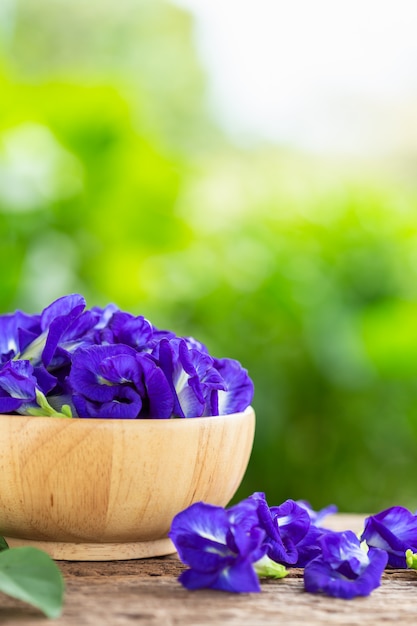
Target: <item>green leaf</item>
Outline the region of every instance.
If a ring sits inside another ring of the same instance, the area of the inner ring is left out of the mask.
[[[60,570],[52,559],[44,552],[32,547],[18,547],[6,550],[0,553],[0,591],[20,600],[24,601],[38,608],[49,618],[57,617],[61,614],[63,601],[64,583]]]
[[[0,552],[1,552],[5,550],[9,549],[9,547],[4,537],[0,536]]]

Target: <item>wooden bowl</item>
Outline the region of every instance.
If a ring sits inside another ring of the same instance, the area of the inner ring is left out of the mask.
[[[230,415],[203,418],[162,420],[75,419],[0,415],[0,534],[5,536],[10,546],[32,545],[47,551],[54,559],[75,560],[111,560],[149,557],[173,553],[175,549],[167,536],[173,516],[194,502],[199,501],[225,506],[234,495],[242,479],[248,463],[254,438],[255,420],[254,410],[250,407],[243,412]]]

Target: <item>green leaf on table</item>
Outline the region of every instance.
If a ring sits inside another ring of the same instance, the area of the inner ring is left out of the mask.
[[[9,547],[4,537],[0,536],[0,552],[4,551],[9,549]]]
[[[62,610],[64,587],[63,579],[60,570],[52,559],[44,552],[32,547],[17,547],[0,552],[0,591],[15,598],[26,602],[38,608],[49,618],[58,617]]]

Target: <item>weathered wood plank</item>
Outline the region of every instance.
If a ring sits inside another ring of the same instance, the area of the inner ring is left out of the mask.
[[[262,582],[262,593],[237,595],[207,590],[188,592],[175,581],[183,567],[176,556],[151,559],[117,562],[86,563],[78,562],[59,562],[66,581],[66,601],[63,616],[52,622],[44,618],[37,610],[0,594],[0,621],[1,625],[42,626],[98,626],[127,626],[133,623],[163,626],[191,625],[198,626],[221,624],[256,626],[267,623],[284,623],[288,626],[307,624],[311,626],[332,624],[345,626],[385,624],[417,618],[417,572],[393,570],[385,572],[382,586],[369,597],[346,601],[304,593],[302,571],[294,568],[286,579]],[[363,524],[363,516],[338,516],[329,519],[328,525],[336,530],[347,528],[360,532]]]

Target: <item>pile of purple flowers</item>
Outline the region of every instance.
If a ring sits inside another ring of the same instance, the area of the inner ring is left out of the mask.
[[[336,507],[332,505],[316,513],[307,502],[288,500],[279,506],[269,506],[263,493],[256,493],[228,509],[199,502],[192,505],[174,518],[169,535],[174,544],[183,563],[189,567],[181,573],[179,580],[187,589],[209,588],[232,592],[260,592],[259,578],[266,577],[282,578],[288,574],[287,567],[304,567],[304,583],[306,591],[347,599],[369,595],[381,582],[382,574],[386,566],[417,569],[417,517],[405,508],[396,506],[366,519],[364,531],[359,539],[352,531],[337,532],[324,528],[321,523],[325,516],[336,511]]]
[[[250,405],[253,395],[253,384],[246,371],[237,360],[212,358],[203,344],[190,337],[179,337],[172,332],[158,329],[142,316],[135,316],[111,304],[103,308],[87,309],[85,300],[81,295],[73,294],[57,299],[39,314],[30,315],[20,311],[0,316],[0,413],[65,417],[116,418],[178,418],[223,415],[242,411]]]

